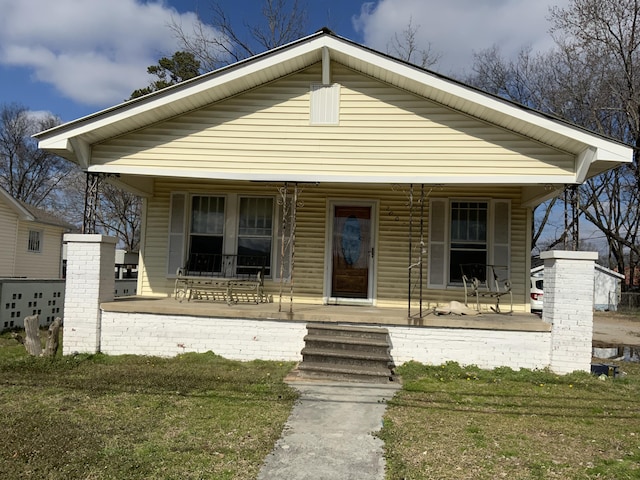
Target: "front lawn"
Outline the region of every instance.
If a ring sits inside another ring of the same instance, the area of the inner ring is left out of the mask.
[[[186,354],[170,359],[134,356],[76,355],[51,359],[28,357],[22,347],[6,333],[0,336],[0,478],[4,480],[23,479],[255,479],[262,463],[279,437],[297,394],[282,381],[292,367],[293,363],[228,361],[213,354]]]
[[[604,479],[619,480],[640,478],[640,364],[619,364],[627,376],[603,380],[587,373],[562,376],[543,371],[513,371],[505,367],[489,371],[471,367],[465,368],[453,363],[442,366],[427,367],[416,363],[408,363],[399,368],[404,380],[404,389],[389,403],[380,437],[385,441],[388,475],[390,479],[586,479]]]

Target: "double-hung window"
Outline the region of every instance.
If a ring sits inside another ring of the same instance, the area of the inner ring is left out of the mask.
[[[191,203],[191,217],[189,237],[189,269],[196,271],[221,272],[224,237],[225,215],[225,197],[209,196],[193,196]]]
[[[451,219],[450,225],[449,276],[448,283],[453,284],[462,282],[462,270],[460,266],[466,264],[473,264],[486,265],[488,261],[487,224],[488,218],[488,202],[468,202],[452,201],[450,205]]]
[[[224,196],[208,195],[192,195],[177,192],[172,194],[169,231],[167,274],[172,275],[176,273],[177,269],[188,264],[190,270],[230,275],[254,272],[256,267],[265,267],[264,274],[270,276],[273,252],[274,218],[274,197],[258,197],[229,194]],[[233,265],[234,271],[228,272],[229,264]]]
[[[462,269],[464,265],[491,265],[503,267],[508,271],[510,262],[510,202],[506,200],[491,199],[481,200],[432,199],[430,203],[429,218],[429,264],[428,283],[430,288],[443,288],[462,284]]]
[[[265,275],[270,275],[270,271],[273,233],[273,198],[251,197],[241,197],[239,204],[237,247],[239,273],[245,273],[241,270],[256,263],[257,258],[266,258]]]

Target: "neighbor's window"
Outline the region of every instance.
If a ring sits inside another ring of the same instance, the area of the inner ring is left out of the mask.
[[[28,237],[28,252],[39,253],[41,252],[41,231],[34,230],[30,230]]]
[[[470,264],[486,265],[488,252],[487,237],[488,202],[463,202],[451,201],[450,260],[449,269],[449,283],[462,282],[462,274],[461,265]]]

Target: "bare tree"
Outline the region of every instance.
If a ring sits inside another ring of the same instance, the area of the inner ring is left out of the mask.
[[[191,31],[187,31],[175,18],[169,26],[181,44],[183,50],[192,54],[201,64],[203,69],[209,71],[291,42],[304,36],[307,24],[307,13],[305,5],[298,0],[263,0],[261,22],[249,25],[245,20],[243,27],[247,34],[242,33],[243,29],[231,19],[220,4],[214,1],[211,4],[212,18],[207,24],[199,19]]]
[[[33,134],[59,124],[59,120],[52,115],[35,115],[19,104],[11,104],[0,107],[0,186],[6,190],[15,198],[28,204],[38,207],[51,209],[56,207],[56,196],[57,188],[72,168],[71,164],[62,158],[38,149],[36,141],[32,138]]]
[[[640,225],[640,210],[638,204],[640,193],[640,171],[638,155],[640,144],[640,3],[636,0],[572,0],[567,8],[552,8],[550,17],[553,34],[564,52],[571,56],[572,64],[581,66],[591,71],[591,76],[583,80],[589,84],[589,90],[598,92],[591,97],[593,102],[585,106],[590,110],[589,127],[633,145],[635,149],[633,162],[587,182],[582,189],[581,209],[587,219],[594,223],[606,236],[612,259],[619,271],[624,272],[627,266],[630,270],[629,279],[632,287],[640,259],[640,251],[637,242]]]
[[[122,246],[129,252],[133,252],[138,250],[140,241],[142,210],[142,202],[140,198],[133,194],[108,183],[102,185],[100,202],[97,212],[97,225],[105,234],[114,235],[118,238]]]
[[[555,51],[534,55],[529,46],[522,47],[513,61],[503,57],[499,46],[495,45],[488,49],[474,53],[473,73],[466,78],[466,82],[490,93],[530,107],[539,111],[566,118],[572,115],[565,110],[572,102],[566,100],[567,92],[567,83],[558,79],[565,75],[566,69],[562,68],[563,60],[561,54]],[[543,203],[535,208],[532,223],[532,249],[537,250],[551,247],[568,241],[568,231],[574,227],[573,222],[560,229],[554,229],[552,239],[545,239],[544,244],[540,243],[544,233],[548,233],[553,212],[560,206],[566,210],[570,207],[564,200],[564,196],[555,196],[552,200]]]
[[[640,253],[637,243],[640,226],[640,172],[638,162],[638,149],[640,145],[640,76],[638,72],[640,56],[640,3],[635,0],[572,0],[567,8],[554,8],[550,10],[551,31],[556,42],[556,48],[551,51],[533,56],[524,49],[515,61],[506,61],[500,55],[497,47],[476,55],[474,74],[468,81],[490,92],[525,104],[541,111],[561,117],[594,131],[620,140],[636,147],[633,163],[591,179],[580,187],[579,208],[582,215],[603,232],[610,252],[610,264],[623,273],[628,266],[632,272],[638,268]],[[541,219],[549,218],[548,212],[542,205],[541,212],[536,212]],[[564,241],[568,233],[564,231],[552,243]],[[576,220],[572,219],[565,227],[571,228]],[[556,204],[566,204],[565,199],[559,198]],[[539,230],[534,230],[534,239],[539,238]]]
[[[405,29],[399,34],[396,32],[387,47],[387,53],[391,55],[424,68],[429,68],[436,64],[442,55],[433,51],[431,43],[427,42],[425,49],[421,47],[417,38],[417,34],[421,26],[413,24],[413,18],[411,16]]]

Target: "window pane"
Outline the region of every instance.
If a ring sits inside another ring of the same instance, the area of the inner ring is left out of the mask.
[[[190,251],[188,263],[188,270],[194,272],[221,272],[222,256],[223,236],[197,235],[191,235],[190,240]]]
[[[273,227],[273,198],[266,198],[244,197],[240,198],[239,213],[238,242],[238,274],[248,273],[247,267],[254,266],[265,267],[265,275],[270,275]]]
[[[241,198],[240,202],[239,235],[258,236],[271,236],[272,230],[273,199],[269,198]]]
[[[487,265],[487,232],[488,202],[451,202],[451,232],[449,278],[450,283],[462,283],[462,276],[461,265],[470,264]]]
[[[222,235],[224,231],[224,197],[198,196],[194,196],[192,200],[192,208],[191,233],[201,233]]]
[[[270,257],[271,247],[271,238],[248,238],[239,238],[238,243],[238,255],[243,256],[253,256]],[[268,264],[269,258],[267,258],[267,266]]]
[[[222,268],[222,258],[224,235],[224,216],[225,198],[212,196],[194,196],[192,200],[191,223],[191,232],[189,244],[188,269],[193,274],[197,272],[220,272]]]

